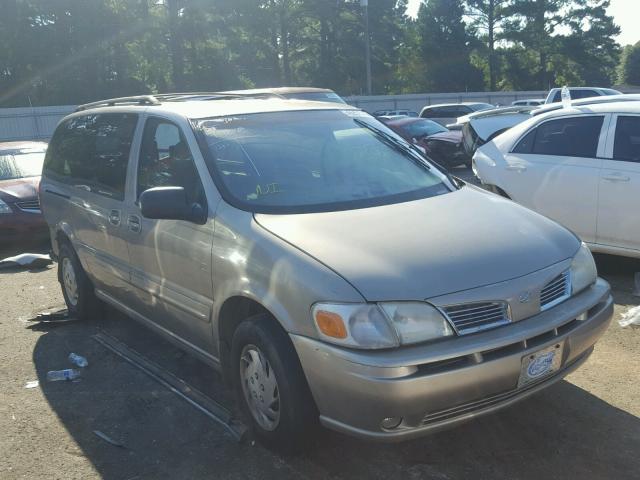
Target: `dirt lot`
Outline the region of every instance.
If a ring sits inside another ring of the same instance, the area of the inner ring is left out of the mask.
[[[202,364],[121,315],[106,309],[104,320],[87,324],[73,323],[49,327],[29,321],[36,312],[63,304],[54,267],[36,271],[5,271],[0,273],[0,433],[0,478],[96,479],[291,478],[441,479],[631,479],[640,477],[640,329],[622,328],[617,323],[620,313],[640,300],[632,296],[633,272],[640,271],[640,262],[606,256],[598,259],[601,274],[615,286],[616,318],[584,367],[549,389],[502,412],[473,421],[455,429],[399,445],[370,444],[322,430],[311,453],[283,459],[258,445],[236,443],[221,427],[180,398],[94,341],[91,336],[102,328],[220,402],[233,404],[218,377]],[[70,367],[65,357],[72,351],[86,356],[90,363],[79,383],[46,383],[46,371]],[[96,429],[126,446],[120,449],[95,436]],[[40,386],[27,390],[25,383],[39,379]]]

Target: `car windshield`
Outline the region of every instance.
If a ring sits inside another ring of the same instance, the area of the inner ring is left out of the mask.
[[[43,151],[35,151],[24,150],[20,151],[13,151],[10,153],[4,153],[0,152],[0,180],[6,180],[37,176],[41,175],[45,154]]]
[[[453,189],[446,176],[431,165],[406,142],[368,114],[354,110],[309,110],[303,111],[265,113],[195,120],[194,124],[211,173],[227,201],[241,209],[264,213],[299,213],[355,209],[419,199],[447,193]]]
[[[447,128],[433,121],[425,119],[423,119],[404,125],[403,128],[408,132],[411,137],[416,138],[420,138],[448,131]]]

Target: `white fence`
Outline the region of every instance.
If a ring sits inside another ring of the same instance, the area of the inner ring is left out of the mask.
[[[0,141],[27,140],[46,140],[50,138],[59,120],[74,110],[76,106],[49,106],[47,107],[21,108],[10,108],[0,109]]]
[[[523,91],[519,92],[477,92],[417,94],[377,96],[360,96],[346,97],[345,100],[349,103],[371,113],[378,110],[409,110],[419,112],[424,106],[429,105],[446,103],[479,102],[502,106],[509,105],[514,101],[520,99],[546,98],[548,91]]]

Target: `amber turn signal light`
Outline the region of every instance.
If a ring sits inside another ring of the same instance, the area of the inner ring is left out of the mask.
[[[323,334],[333,338],[342,339],[347,338],[347,329],[340,315],[335,313],[322,310],[316,311],[315,319],[319,329]]]

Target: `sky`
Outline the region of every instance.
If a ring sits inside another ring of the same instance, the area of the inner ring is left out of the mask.
[[[640,16],[640,0],[611,0],[611,4],[607,12],[613,16],[615,22],[621,29],[621,34],[617,37],[617,41],[624,46],[628,44],[634,44],[640,40],[640,31],[637,27]],[[422,0],[409,0],[409,5],[408,14],[415,15]]]

